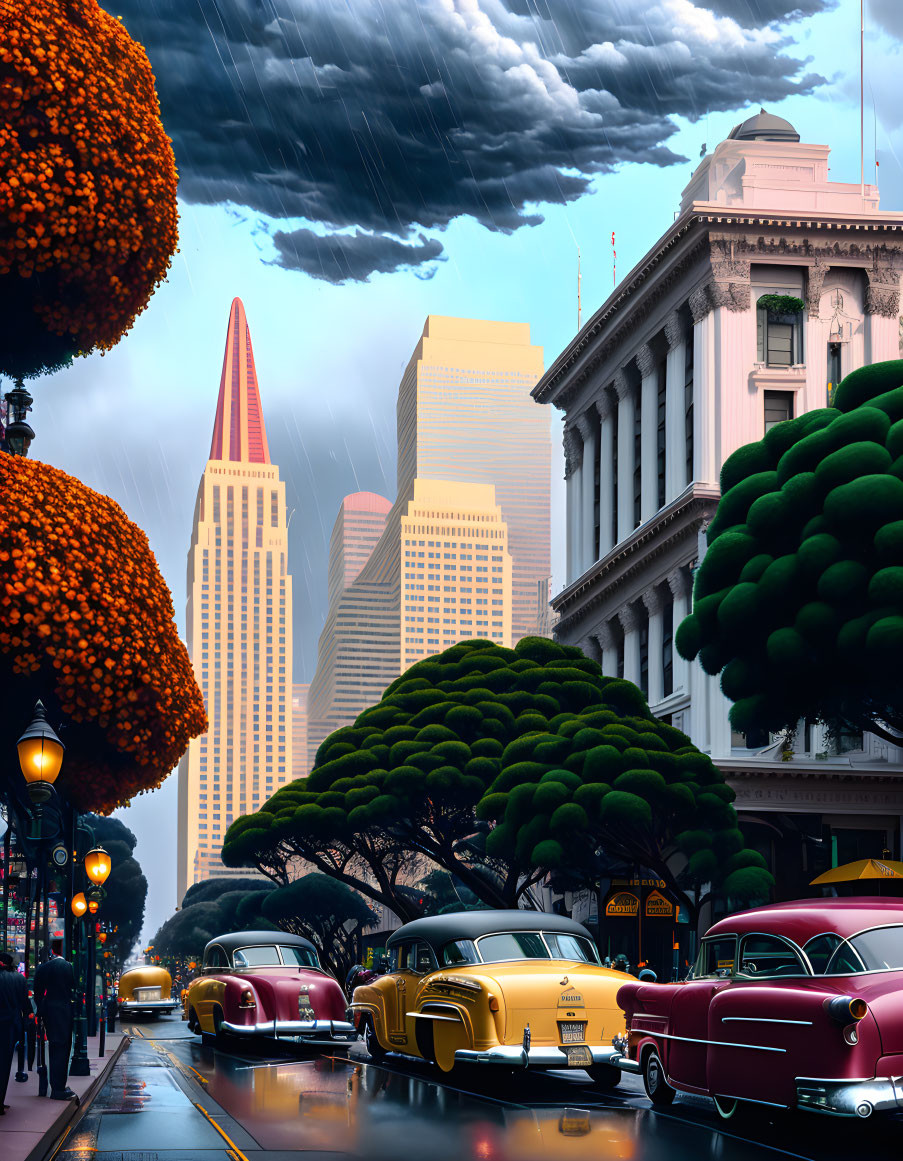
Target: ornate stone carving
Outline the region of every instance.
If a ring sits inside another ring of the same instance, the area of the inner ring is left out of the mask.
[[[654,351],[649,343],[644,343],[638,350],[635,357],[642,378],[644,379],[650,376],[654,373],[656,366],[656,359]]]
[[[692,576],[688,568],[684,566],[680,566],[667,575],[667,582],[674,598],[686,597],[689,598],[692,588]]]
[[[661,612],[664,606],[664,597],[660,588],[656,586],[652,586],[641,594],[642,600],[650,616]]]
[[[616,393],[619,400],[624,400],[634,393],[635,385],[627,375],[623,369],[619,369],[615,375],[613,384]]]
[[[607,621],[600,624],[596,629],[593,634],[598,642],[600,649],[603,651],[615,649],[617,645],[617,638],[614,630],[610,622]]]
[[[824,279],[830,267],[817,259],[815,263],[807,268],[807,276],[806,295],[809,318],[819,318],[820,301]]]
[[[643,612],[639,603],[635,603],[626,605],[619,609],[617,615],[625,634],[639,630],[644,620]]]
[[[876,258],[873,266],[865,271],[868,281],[865,305],[865,313],[878,315],[888,318],[898,317],[900,303],[899,274],[892,263],[879,263]]]
[[[563,433],[563,444],[565,459],[565,480],[569,479],[576,469],[581,465],[583,446],[582,441],[573,427],[565,426]]]
[[[610,390],[605,387],[599,394],[595,401],[595,406],[601,421],[605,420],[614,411],[614,404]]]
[[[596,426],[590,413],[588,412],[582,412],[574,421],[581,435],[584,444],[596,435]]]
[[[710,313],[714,306],[710,295],[708,286],[701,286],[689,296],[688,303],[692,318],[694,324],[698,324]]]
[[[713,280],[709,290],[714,305],[733,311],[747,310],[750,304],[750,260],[738,257],[733,237],[714,238],[710,240],[710,258]]]
[[[677,310],[670,312],[665,321],[664,329],[668,350],[673,351],[685,338],[685,331],[680,314]]]

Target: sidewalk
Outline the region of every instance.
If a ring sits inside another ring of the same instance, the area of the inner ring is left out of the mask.
[[[41,1161],[53,1148],[78,1113],[79,1108],[74,1101],[64,1102],[37,1097],[38,1079],[36,1070],[28,1074],[28,1080],[20,1084],[15,1081],[16,1062],[14,1057],[6,1099],[9,1109],[0,1120],[0,1158],[4,1161]],[[109,1075],[115,1061],[128,1044],[130,1037],[118,1031],[106,1036],[104,1059],[98,1057],[98,1040],[97,1036],[88,1038],[88,1053],[91,1075],[86,1077],[69,1077],[69,1087],[77,1093],[83,1105],[93,1099]]]

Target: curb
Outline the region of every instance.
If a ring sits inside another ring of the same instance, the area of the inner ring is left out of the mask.
[[[78,1105],[70,1101],[65,1105],[58,1116],[47,1129],[41,1139],[28,1154],[24,1161],[45,1161],[57,1153],[71,1130],[86,1113],[109,1077],[110,1072],[131,1043],[131,1037],[125,1034],[110,1058],[104,1060],[104,1066],[93,1079],[89,1086],[81,1096]]]

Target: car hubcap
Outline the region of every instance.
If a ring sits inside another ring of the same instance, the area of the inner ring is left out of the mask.
[[[651,1091],[656,1091],[660,1087],[661,1079],[661,1075],[659,1063],[657,1058],[653,1057],[650,1062],[648,1071],[649,1075],[649,1083]]]

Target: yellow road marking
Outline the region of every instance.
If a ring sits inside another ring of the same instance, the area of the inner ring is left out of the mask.
[[[199,1103],[193,1102],[195,1106],[207,1119],[232,1149],[238,1161],[248,1161],[247,1157],[235,1144],[222,1128],[207,1112]]]

